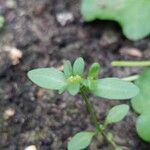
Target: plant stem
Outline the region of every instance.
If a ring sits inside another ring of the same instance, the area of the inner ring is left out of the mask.
[[[150,61],[113,61],[111,64],[112,66],[117,67],[146,67],[150,66]]]
[[[139,75],[134,75],[127,77],[121,79],[123,80],[128,81],[132,82],[130,81],[134,81],[138,79],[139,77]]]
[[[85,91],[83,90],[85,89],[81,89],[81,95],[84,101],[88,112],[89,112],[91,119],[91,121],[95,124],[97,132],[102,134],[104,138],[109,142],[107,143],[110,143],[113,149],[113,150],[117,150],[117,146],[118,147],[113,140],[114,139],[109,139],[109,136],[108,138],[107,134],[101,126],[102,126],[104,125],[100,124],[98,120],[97,121],[96,112],[94,110],[93,106],[86,95]]]
[[[85,103],[87,110],[90,114],[91,119],[92,121],[95,125],[98,132],[102,132],[102,130],[100,126],[100,124],[97,120],[96,114],[91,103],[87,97],[83,89],[81,89],[81,95]]]
[[[109,143],[110,143],[113,149],[113,150],[117,150],[118,148],[118,147],[114,141],[113,140],[112,138],[111,140],[105,132],[104,130],[102,133],[102,134],[108,142]]]

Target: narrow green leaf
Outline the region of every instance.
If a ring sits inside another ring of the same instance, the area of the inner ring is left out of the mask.
[[[78,75],[82,76],[83,74],[85,63],[83,59],[83,58],[80,57],[76,59],[73,65],[73,73],[74,75]]]
[[[70,141],[68,144],[68,150],[82,150],[90,145],[92,139],[95,134],[94,132],[88,132],[84,131],[86,132],[80,132],[75,135]]]
[[[71,83],[73,84],[68,84],[67,89],[70,94],[74,96],[75,95],[80,91],[80,83]]]
[[[70,61],[65,61],[64,64],[64,73],[66,78],[69,78],[73,73],[73,69]]]
[[[135,83],[138,87],[139,87],[140,91],[138,95],[132,99],[131,104],[132,102],[132,106],[136,112],[141,113],[146,112],[144,111],[149,111],[150,114],[150,68],[147,69],[143,72]]]
[[[100,65],[97,63],[93,63],[90,68],[88,74],[88,78],[93,79],[97,77],[98,77],[98,75],[100,71]]]
[[[115,99],[113,100],[118,99],[122,100],[125,99],[129,99],[137,95],[139,91],[138,87],[136,86],[132,83],[125,81],[115,78],[103,78],[105,79],[96,80],[95,85],[95,87],[93,91],[92,89],[92,93],[97,96],[109,99]]]
[[[39,86],[46,89],[57,90],[61,89],[66,86],[67,83],[66,83],[64,75],[62,72],[54,68],[38,68],[40,69],[35,69],[28,72],[28,78],[33,82]]]
[[[137,132],[140,137],[145,141],[150,142],[150,114],[143,114],[137,119],[136,128]]]
[[[105,120],[106,124],[108,124],[115,123],[121,121],[127,114],[129,110],[129,106],[125,104],[121,104],[123,105],[118,105],[113,107],[109,112],[106,118],[106,122]]]

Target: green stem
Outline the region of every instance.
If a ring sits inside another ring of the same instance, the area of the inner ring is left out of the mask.
[[[107,138],[108,143],[110,143],[113,149],[113,150],[117,150],[118,148],[118,147],[114,141],[114,140],[109,138],[107,134],[104,132],[102,134],[105,138],[106,140]]]
[[[96,114],[91,103],[87,97],[83,89],[81,89],[81,95],[85,103],[87,110],[90,114],[91,119],[92,121],[95,125],[98,132],[102,132],[102,129],[100,128],[100,124],[97,120]]]
[[[85,89],[81,89],[81,95],[84,101],[88,112],[89,112],[91,119],[91,121],[95,124],[97,132],[102,134],[104,138],[109,142],[107,143],[110,143],[113,149],[113,150],[117,150],[117,146],[118,147],[113,140],[114,139],[109,139],[109,138],[106,133],[102,127],[103,127],[103,125],[99,123],[96,116],[96,112],[94,110],[93,106],[86,95],[85,91],[83,90]]]
[[[139,75],[134,75],[127,77],[121,79],[123,80],[128,81],[132,82],[130,81],[134,81],[138,79],[139,77]]]
[[[150,61],[113,61],[111,64],[112,66],[117,67],[146,67],[150,66]]]

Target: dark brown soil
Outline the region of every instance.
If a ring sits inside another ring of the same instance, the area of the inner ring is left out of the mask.
[[[101,77],[109,76],[124,77],[142,71],[135,68],[112,68],[110,64],[112,60],[119,59],[137,60],[148,59],[150,58],[150,39],[147,38],[137,42],[132,42],[128,40],[123,36],[119,25],[113,22],[106,22],[96,21],[92,23],[84,23],[80,15],[79,8],[79,0],[15,0],[0,0],[0,13],[5,16],[6,22],[4,27],[0,33],[0,50],[5,46],[15,47],[23,52],[23,56],[19,64],[13,66],[7,58],[1,59],[0,72],[0,150],[23,150],[29,145],[36,145],[38,150],[66,150],[67,141],[72,136],[79,131],[92,129],[93,127],[90,123],[87,112],[82,103],[80,96],[73,97],[65,93],[61,96],[54,92],[41,89],[31,83],[27,78],[26,73],[33,68],[53,66],[61,68],[64,59],[70,59],[72,62],[76,57],[81,56],[85,59],[88,67],[94,60],[102,64],[102,70]],[[136,114],[131,110],[126,119],[122,122],[110,127],[110,130],[114,133],[116,142],[130,150],[150,150],[150,144],[143,142],[137,135],[135,129]],[[110,102],[95,97],[91,99],[95,107],[99,119],[103,120],[110,107],[121,102],[113,101]],[[134,48],[138,49],[142,56],[132,56],[126,53],[120,54],[120,49],[125,47]],[[57,16],[64,12],[68,12],[72,14],[73,18],[67,21],[64,26],[58,21]],[[95,145],[88,149],[93,150],[108,150],[110,149],[106,143],[94,149]],[[8,118],[5,116],[8,109],[14,110],[14,114]],[[12,6],[9,2],[14,2]]]

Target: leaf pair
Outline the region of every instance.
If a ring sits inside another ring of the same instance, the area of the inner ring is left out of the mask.
[[[85,132],[80,132],[78,133],[69,141],[68,146],[68,150],[80,150],[84,149],[89,146],[93,138],[97,133],[95,132],[89,131],[91,132],[83,131]],[[105,125],[108,124],[106,125],[118,122],[122,120],[127,114],[129,110],[129,106],[125,104],[121,104],[123,105],[114,106],[109,112],[107,116],[105,121]]]
[[[80,57],[76,59],[73,65],[73,68],[72,65],[70,62],[71,61],[65,61],[64,64],[64,73],[66,78],[68,78],[72,76],[79,75],[79,76],[83,76],[84,69],[85,63],[83,59],[83,58]]]
[[[49,89],[52,90],[59,90],[59,94],[65,91],[68,91],[71,95],[75,95],[79,92],[81,87],[85,87],[85,88],[89,89],[90,92],[96,96],[97,96],[109,99],[128,99],[133,97],[137,95],[138,91],[138,89],[134,84],[115,78],[109,78],[99,79],[97,80],[98,75],[100,71],[100,65],[97,63],[92,64],[89,70],[88,74],[87,79],[84,79],[84,68],[85,64],[83,58],[79,57],[80,58],[77,58],[72,67],[70,61],[66,61],[64,65],[64,72],[62,72],[52,67],[53,68],[41,68],[32,70],[28,72],[28,76],[34,83],[43,88]]]
[[[135,84],[139,87],[140,91],[138,95],[132,99],[131,104],[132,102],[132,106],[137,113],[141,114],[136,123],[137,132],[142,139],[150,142],[150,111],[150,68],[148,68],[141,74],[139,78],[136,82]]]
[[[73,65],[73,68],[72,66],[70,62],[71,61],[65,61],[64,66],[64,73],[67,80],[67,91],[72,95],[76,95],[80,90],[80,86],[82,78],[84,71],[85,62],[84,62],[83,58],[80,57],[76,59]]]
[[[39,86],[46,89],[55,90],[59,90],[60,93],[64,92],[67,89],[70,94],[74,95],[78,93],[80,89],[80,76],[83,76],[84,66],[84,61],[80,56],[74,63],[72,68],[70,61],[66,61],[64,64],[64,73],[52,67],[50,68],[41,68],[32,70],[28,72],[28,76],[31,80],[32,81]],[[71,82],[68,82],[69,81]]]

